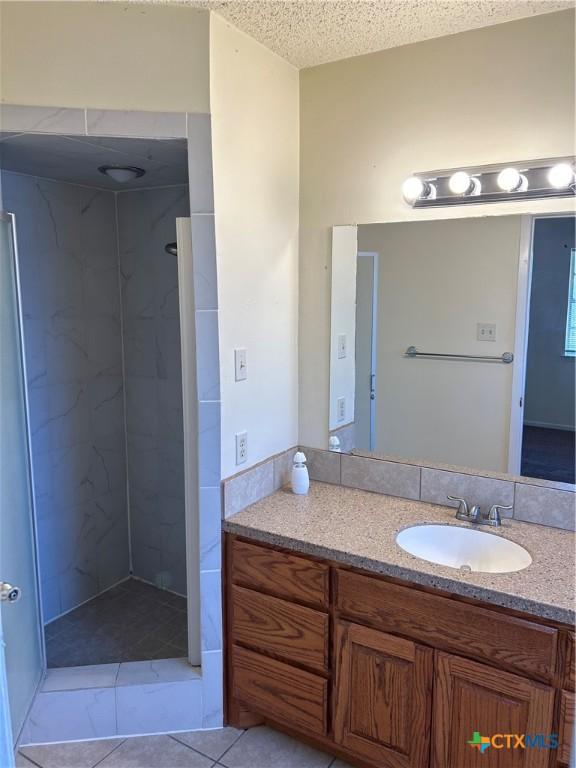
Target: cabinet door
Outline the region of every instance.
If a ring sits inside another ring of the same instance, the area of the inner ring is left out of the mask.
[[[570,756],[572,751],[574,739],[576,719],[576,698],[574,693],[567,691],[560,691],[559,727],[558,765],[565,766],[570,766]]]
[[[550,763],[552,750],[548,748],[516,746],[515,734],[548,735],[552,733],[554,692],[550,687],[455,656],[437,652],[435,672],[432,757],[432,768],[546,768]],[[491,737],[499,734],[504,736],[481,750],[481,737]],[[509,733],[511,748],[506,747]]]
[[[431,690],[433,674],[433,651],[406,640],[350,623],[338,622],[336,626],[336,675],[334,697],[334,741],[381,768],[424,768],[428,765],[431,706]]]

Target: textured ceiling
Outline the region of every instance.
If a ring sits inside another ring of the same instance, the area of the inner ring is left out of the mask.
[[[211,9],[297,67],[302,68],[441,36],[530,16],[574,7],[575,0],[231,0],[148,0],[152,2],[171,3]]]

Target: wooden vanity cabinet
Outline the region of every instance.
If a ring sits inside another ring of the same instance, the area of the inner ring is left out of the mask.
[[[426,768],[428,764],[430,730],[429,726],[433,671],[433,650],[408,640],[351,623],[338,621],[335,630],[335,666],[334,737],[336,743],[365,758],[376,765],[398,768]]]
[[[562,768],[567,768],[570,764],[570,758],[576,726],[576,641],[574,633],[565,633],[564,637],[565,659],[564,673],[562,679],[563,690],[559,692],[558,713],[558,730],[559,744],[557,756],[557,765]]]
[[[570,757],[573,744],[576,722],[576,701],[574,692],[562,690],[560,694],[559,715],[558,719],[559,725],[559,733],[558,731],[559,743],[557,757],[557,762],[559,766],[566,767],[570,766]]]
[[[490,768],[548,768],[551,752],[546,749],[514,749],[504,751],[505,743],[504,737],[482,754],[468,743],[475,732],[485,736],[500,734],[551,734],[553,725],[554,689],[536,682],[459,657],[437,652],[435,668],[432,755],[431,768],[457,768],[483,766]]]
[[[574,719],[574,636],[565,627],[442,593],[228,535],[225,539],[226,705],[227,723],[243,728],[265,721],[363,768],[564,768],[569,765]],[[559,749],[487,749],[482,753],[468,743],[476,732],[486,736],[497,734],[559,734]]]

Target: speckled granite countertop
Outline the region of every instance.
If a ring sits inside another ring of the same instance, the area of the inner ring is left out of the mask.
[[[454,518],[454,510],[438,505],[404,499],[313,481],[308,496],[296,496],[288,490],[281,490],[254,504],[223,522],[224,531],[394,577],[572,625],[575,621],[575,533],[506,519],[499,530],[482,526],[481,530],[505,537],[525,547],[532,556],[533,563],[521,572],[500,574],[480,573],[463,574],[458,570],[424,561],[405,552],[395,542],[396,533],[405,528],[424,523],[440,523],[468,527]]]

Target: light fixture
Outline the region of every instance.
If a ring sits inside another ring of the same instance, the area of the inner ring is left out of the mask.
[[[516,168],[508,167],[502,170],[498,175],[497,180],[498,187],[504,191],[509,193],[521,191],[526,191],[528,187],[528,181],[525,175],[521,174]]]
[[[420,171],[406,179],[402,185],[402,194],[406,203],[413,208],[433,207],[504,202],[570,197],[576,197],[576,159],[571,156],[558,156],[550,158],[540,158],[532,160],[515,159],[511,162],[480,166],[471,165],[461,168]]]
[[[433,184],[416,176],[411,176],[404,181],[402,185],[402,192],[405,202],[412,203],[420,199],[435,199],[436,190]]]
[[[476,195],[480,194],[481,186],[479,179],[473,177],[464,171],[458,171],[451,175],[448,183],[450,191],[454,194],[459,195]]]
[[[559,189],[567,188],[572,184],[575,178],[575,173],[573,167],[567,163],[558,163],[551,167],[548,173],[548,180],[552,187]]]
[[[111,178],[118,183],[123,184],[143,176],[147,172],[143,169],[135,166],[125,166],[103,165],[98,168],[99,172]]]

